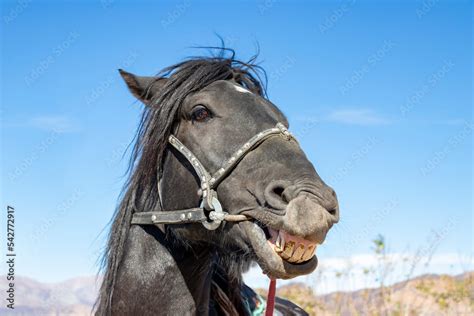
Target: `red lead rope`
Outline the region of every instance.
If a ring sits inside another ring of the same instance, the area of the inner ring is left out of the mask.
[[[271,316],[273,315],[275,299],[276,289],[276,279],[270,279],[269,291],[268,292],[266,308],[265,312],[265,316]]]

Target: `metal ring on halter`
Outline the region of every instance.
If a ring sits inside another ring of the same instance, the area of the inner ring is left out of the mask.
[[[218,199],[214,196],[213,198],[212,196],[212,209],[210,213],[209,214],[209,218],[211,222],[206,221],[202,222],[203,226],[209,230],[214,230],[218,228],[223,220],[224,220],[226,214],[223,210],[221,205]],[[203,201],[200,206],[203,207]]]

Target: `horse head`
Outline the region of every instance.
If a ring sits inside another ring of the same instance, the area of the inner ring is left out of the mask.
[[[162,213],[172,217],[171,222],[164,221],[157,225],[134,229],[147,240],[143,232],[157,236],[159,227],[166,236],[159,242],[182,245],[184,249],[206,249],[212,258],[210,265],[217,260],[224,268],[241,267],[233,272],[240,278],[243,269],[255,261],[269,277],[287,279],[312,272],[317,267],[316,247],[324,241],[329,230],[339,219],[339,209],[335,192],[323,182],[297,141],[288,131],[288,122],[285,116],[267,97],[258,75],[259,66],[229,58],[217,57],[213,58],[195,58],[170,67],[157,76],[145,77],[121,71],[122,76],[132,94],[146,105],[143,114],[132,157],[131,175],[124,198],[115,219],[108,248],[107,271],[108,287],[112,288],[124,261],[123,257],[132,252],[132,240],[127,247],[125,240],[130,239],[130,224],[144,224],[140,220],[134,221],[132,217],[142,218],[149,212],[156,218]],[[239,221],[224,220],[209,228],[212,223],[211,212],[215,211],[215,200],[227,219],[238,217]],[[174,210],[201,210],[197,213],[179,212],[181,218],[173,218]],[[134,245],[148,254],[154,247],[145,248],[143,242]],[[129,262],[135,262],[146,255],[135,255]],[[178,254],[172,253],[174,260],[180,261]]]

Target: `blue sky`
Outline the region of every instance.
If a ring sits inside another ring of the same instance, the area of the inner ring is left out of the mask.
[[[331,2],[243,1],[231,6],[222,2],[198,2],[189,0],[159,3],[104,0],[84,2],[9,1],[2,4],[1,20],[1,206],[12,205],[16,210],[17,273],[46,281],[55,281],[96,272],[96,257],[105,240],[104,229],[112,215],[123,183],[127,157],[122,156],[136,129],[141,107],[128,92],[117,72],[118,67],[144,76],[199,52],[191,46],[218,44],[216,32],[245,60],[255,52],[255,43],[259,42],[262,64],[269,74],[269,97],[289,117],[290,127],[320,174],[338,192],[342,218],[319,253],[320,261],[349,258],[370,253],[370,242],[379,232],[386,237],[389,251],[395,253],[421,251],[425,256],[435,248],[437,256],[457,254],[467,259],[472,270],[472,166],[472,4],[466,1],[369,2],[359,1]],[[453,273],[460,269],[451,261],[438,269]],[[5,235],[2,223],[2,241]]]

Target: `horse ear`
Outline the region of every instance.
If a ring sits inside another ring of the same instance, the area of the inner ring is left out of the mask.
[[[163,87],[167,80],[166,78],[151,77],[141,76],[137,76],[131,73],[125,71],[121,69],[118,70],[124,80],[132,94],[146,105],[150,106],[153,98],[159,90]]]

